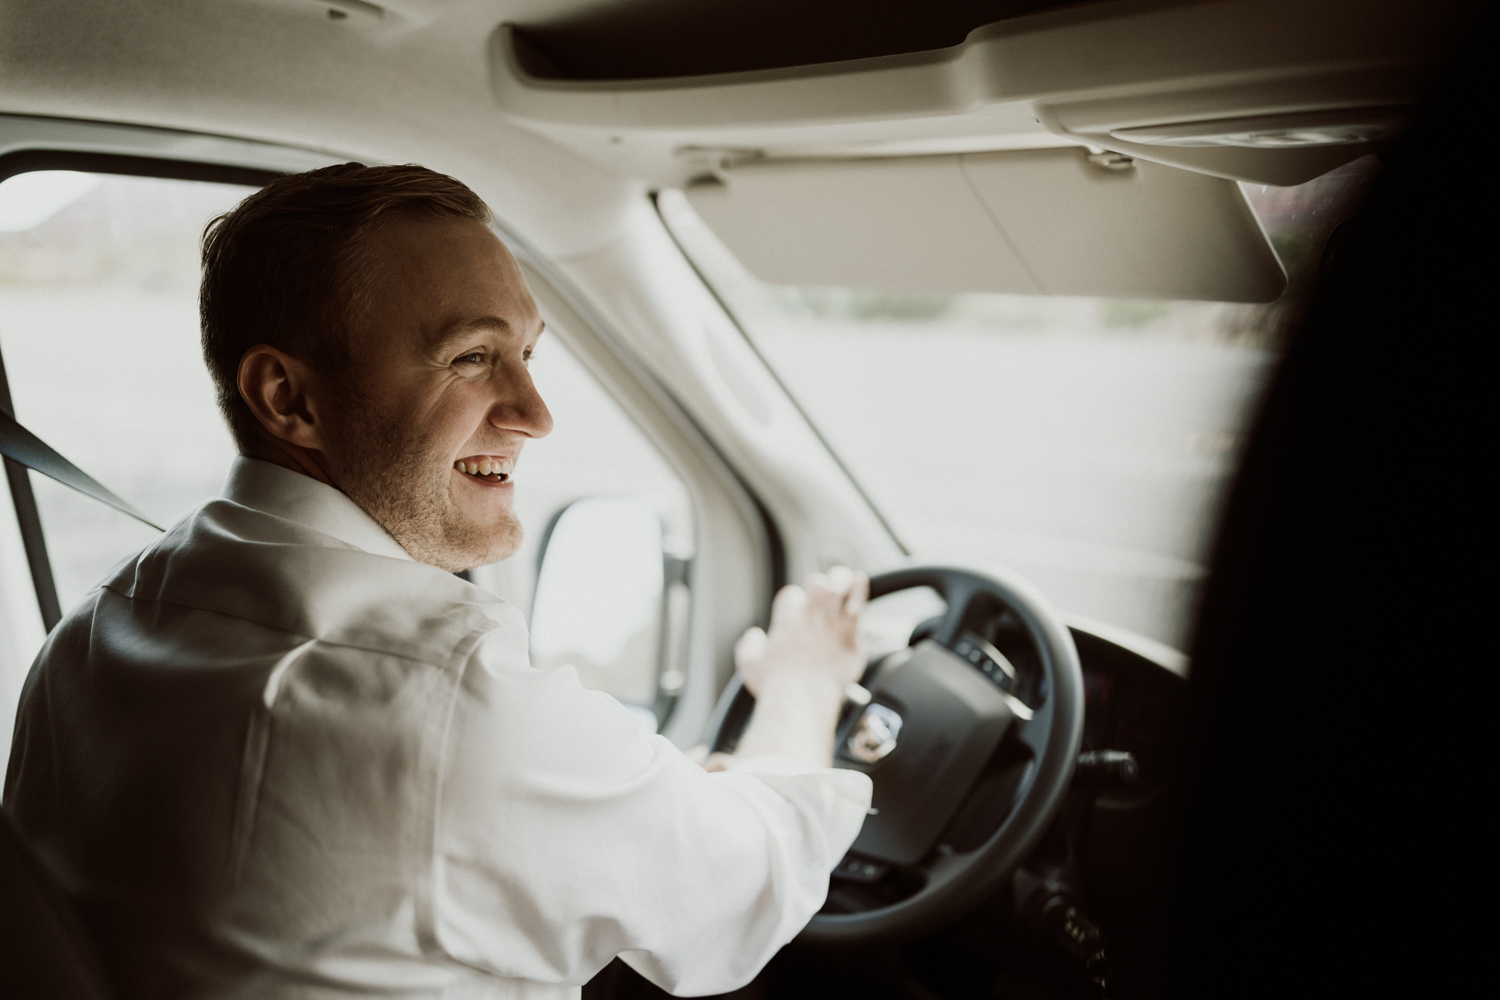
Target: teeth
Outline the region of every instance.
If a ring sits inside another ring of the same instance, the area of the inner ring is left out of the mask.
[[[514,463],[510,459],[498,460],[485,459],[477,462],[456,461],[453,465],[455,469],[466,474],[484,476],[494,474],[507,476],[511,473]]]

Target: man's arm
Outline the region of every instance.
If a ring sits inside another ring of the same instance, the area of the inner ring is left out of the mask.
[[[762,654],[743,658],[752,683],[766,698],[742,764],[723,774],[706,774],[607,695],[582,689],[571,667],[537,672],[526,661],[526,636],[520,628],[498,629],[478,645],[466,666],[443,753],[445,771],[436,799],[433,923],[437,946],[462,963],[503,976],[553,983],[582,982],[619,953],[656,984],[685,996],[721,993],[741,987],[804,925],[826,898],[829,874],[856,837],[870,803],[870,778],[858,771],[825,769],[842,688],[861,666],[847,591],[838,602],[813,590],[851,630],[836,636],[842,672],[799,661],[800,655],[827,654],[828,642],[790,642],[789,622],[827,640],[829,628],[804,621],[807,611],[785,606],[776,614]],[[806,679],[787,672],[798,663],[822,680],[800,688]],[[818,697],[815,713],[799,697],[806,692]]]

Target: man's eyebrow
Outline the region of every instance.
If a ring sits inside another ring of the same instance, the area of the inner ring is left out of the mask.
[[[486,330],[495,330],[506,333],[513,329],[512,324],[504,318],[496,316],[481,316],[463,320],[450,325],[438,331],[432,339],[433,348],[441,348],[453,342],[461,340],[475,332]],[[538,338],[546,331],[546,323],[542,320],[537,331]]]

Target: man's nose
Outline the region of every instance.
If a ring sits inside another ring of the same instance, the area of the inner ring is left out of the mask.
[[[503,374],[496,382],[496,399],[491,409],[490,421],[498,427],[535,438],[545,437],[553,429],[553,420],[549,410],[535,386],[528,370],[523,367]]]

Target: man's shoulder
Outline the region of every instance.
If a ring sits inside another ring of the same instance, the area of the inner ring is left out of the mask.
[[[102,584],[105,597],[138,606],[149,604],[211,615],[328,644],[352,646],[420,659],[461,663],[480,636],[498,629],[525,628],[520,614],[503,600],[457,577],[429,565],[363,550],[316,528],[219,498],[199,507]]]

